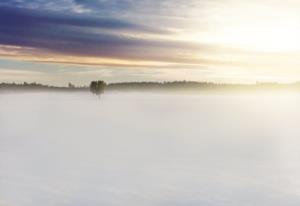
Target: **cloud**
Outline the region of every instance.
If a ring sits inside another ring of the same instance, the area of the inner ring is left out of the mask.
[[[192,42],[186,42],[156,38],[144,38],[138,37],[137,33],[143,33],[146,35],[158,35],[163,36],[167,33],[162,30],[136,24],[122,20],[110,18],[100,18],[88,15],[69,14],[63,14],[59,12],[47,11],[41,11],[33,9],[6,7],[0,7],[0,44],[5,45],[16,46],[36,49],[43,53],[55,54],[84,57],[100,57],[122,59],[129,59],[139,61],[158,61],[162,62],[197,63],[213,62],[213,60],[208,60],[191,57],[193,52],[210,52],[221,49],[213,45],[203,44],[196,44]]]
[[[75,3],[78,5],[80,5],[93,10],[95,9],[95,8],[99,10],[113,11],[111,10],[118,11],[127,11],[131,9],[137,2],[132,1],[128,0],[100,0],[102,1],[94,0],[87,0],[89,1],[83,0],[74,0],[74,4]]]
[[[80,15],[64,14],[57,12],[51,12],[41,11],[30,9],[6,7],[0,7],[0,17],[1,31],[5,31],[5,28],[10,29],[8,28],[20,27],[20,30],[26,28],[30,31],[34,29],[43,28],[43,26],[63,26],[68,27],[73,26],[82,27],[86,27],[122,30],[132,30],[140,32],[162,32],[161,30],[157,30],[153,28],[149,28],[122,20],[109,18],[99,18],[87,15]]]

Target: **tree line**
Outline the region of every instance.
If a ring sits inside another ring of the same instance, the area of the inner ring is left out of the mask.
[[[78,87],[71,83],[68,83],[67,86],[52,86],[40,84],[35,82],[31,83],[23,82],[25,83],[0,83],[0,91],[6,90],[21,91],[33,90],[34,91],[44,90],[49,91],[60,91],[64,92],[69,91],[89,91],[93,94],[100,95],[104,93],[104,91],[144,91],[144,90],[149,91],[184,91],[191,90],[196,91],[225,90],[239,90],[243,91],[250,90],[260,90],[265,89],[284,90],[289,89],[300,90],[300,82],[293,83],[289,84],[271,83],[242,84],[234,84],[218,83],[206,82],[184,81],[158,82],[131,82],[111,83],[107,83],[102,80],[98,80],[96,81],[91,81],[89,86],[82,86]]]

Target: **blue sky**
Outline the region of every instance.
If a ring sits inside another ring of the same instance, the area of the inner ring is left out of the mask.
[[[9,82],[35,81],[43,83],[58,85],[64,85],[70,82],[83,85],[94,79],[103,79],[110,82],[129,81],[157,81],[186,80],[201,81],[234,82],[275,81],[288,82],[300,80],[300,54],[300,43],[299,39],[300,31],[300,2],[293,0],[282,1],[276,0],[247,1],[233,0],[192,0],[188,1],[178,0],[59,0],[1,0],[0,5],[0,81]]]

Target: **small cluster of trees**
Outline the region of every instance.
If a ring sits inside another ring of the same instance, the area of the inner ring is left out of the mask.
[[[96,95],[99,95],[103,94],[106,86],[106,83],[104,81],[100,80],[98,81],[92,81],[90,84],[90,92]]]

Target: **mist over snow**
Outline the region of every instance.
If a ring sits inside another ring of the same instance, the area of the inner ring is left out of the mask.
[[[141,93],[107,93],[99,98],[87,93],[39,93],[0,93],[0,206],[93,206],[97,205],[114,206],[231,206],[235,205],[252,206],[295,206],[300,204],[300,152],[299,147],[300,95],[294,94],[229,94],[193,95]]]

